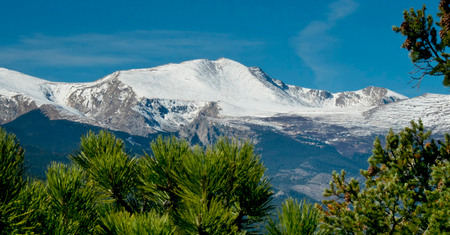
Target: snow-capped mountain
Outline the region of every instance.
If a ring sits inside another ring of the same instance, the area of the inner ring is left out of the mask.
[[[215,61],[203,59],[145,69],[119,71],[93,82],[85,83],[65,83],[51,82],[6,69],[0,68],[0,125],[8,125],[33,110],[38,110],[51,120],[67,120],[74,123],[81,123],[144,137],[157,133],[175,133],[195,143],[210,144],[220,135],[248,138],[261,150],[270,172],[275,176],[280,195],[295,192],[318,200],[327,177],[320,174],[329,174],[331,169],[356,167],[356,162],[364,163],[375,136],[386,134],[389,128],[398,130],[408,125],[410,121],[422,118],[426,126],[437,134],[450,131],[450,118],[447,114],[450,110],[450,95],[429,94],[413,98],[409,98],[385,88],[369,87],[356,91],[349,91],[336,93],[290,85],[270,77],[259,68],[246,66],[231,60],[223,58]],[[129,138],[130,144],[136,144]]]
[[[158,131],[175,131],[182,125],[189,124],[201,110],[212,102],[218,103],[220,116],[233,117],[251,116],[256,117],[268,117],[280,113],[315,112],[319,109],[342,108],[357,108],[365,110],[377,106],[405,99],[406,97],[384,88],[369,87],[358,91],[336,93],[293,86],[271,78],[260,69],[255,67],[250,68],[231,60],[223,58],[215,61],[205,60],[195,60],[177,64],[170,64],[148,69],[141,69],[116,72],[92,83],[61,83],[51,82],[5,69],[0,69],[0,105],[0,109],[5,110],[0,117],[0,123],[8,122],[33,109],[40,108],[46,110],[46,114],[53,119],[66,119],[91,124],[141,135]]]

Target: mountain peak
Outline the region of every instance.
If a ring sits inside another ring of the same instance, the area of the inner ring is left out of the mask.
[[[276,111],[281,107],[306,106],[291,97],[283,91],[279,89],[269,82],[268,79],[260,74],[256,74],[249,68],[235,61],[225,58],[221,58],[215,61],[203,59],[188,61],[178,64],[173,64],[166,66],[161,66],[149,69],[121,71],[117,76],[120,81],[132,88],[135,93],[140,97],[172,99],[181,100],[191,100],[223,102],[251,110],[256,108],[268,111]]]
[[[394,96],[402,99],[406,99],[409,98],[405,96],[383,87],[381,87],[369,86],[365,88],[360,90],[363,93],[367,95],[374,95],[372,94],[381,95]]]
[[[224,68],[234,68],[238,69],[239,68],[245,70],[246,70],[250,69],[246,66],[236,61],[226,58],[222,57],[216,60],[204,59],[196,59],[187,61],[177,64],[167,64],[166,68],[169,67],[187,66],[198,67],[206,66],[207,67],[219,69]],[[161,67],[159,66],[160,67],[155,67],[157,68]]]
[[[222,57],[218,59],[213,62],[225,64],[231,64],[243,66],[242,64],[234,60],[223,57]]]

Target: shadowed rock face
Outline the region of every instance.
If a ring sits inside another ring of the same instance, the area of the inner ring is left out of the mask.
[[[202,102],[186,101],[166,99],[156,99],[158,98],[149,99],[143,98],[133,109],[145,117],[147,123],[153,128],[158,131],[175,132],[179,130],[181,126],[185,125],[189,123],[197,117],[198,113],[208,102]]]
[[[67,104],[80,112],[98,125],[139,135],[144,135],[155,132],[151,126],[152,122],[141,115],[133,109],[138,103],[136,96],[132,89],[122,83],[115,77],[94,86],[76,90],[68,97]]]
[[[226,133],[225,129],[221,130],[217,121],[219,110],[217,103],[211,102],[201,109],[198,115],[192,122],[187,125],[182,127],[180,131],[180,135],[188,140],[193,143],[198,143],[202,144],[207,145],[214,143],[217,138],[222,135]]]
[[[369,97],[373,100],[372,103],[375,106],[386,104],[397,101],[399,101],[393,97],[391,97],[387,96],[388,90],[384,88],[370,86],[361,90],[363,94]]]
[[[28,98],[23,96],[24,95],[17,95],[10,97],[5,97],[1,95],[0,96],[0,124],[8,123],[9,122],[26,113],[30,111],[38,108],[38,107],[35,102]]]
[[[338,95],[338,96],[335,101],[336,106],[340,107],[344,107],[348,105],[348,101],[350,100],[359,99],[361,98],[360,95],[352,93],[346,94],[344,94],[346,93]]]
[[[187,101],[153,98],[138,98],[132,88],[126,85],[119,80],[120,73],[116,73],[115,76],[105,80],[101,83],[91,87],[87,87],[76,90],[70,95],[67,101],[68,105],[79,111],[84,115],[92,120],[92,124],[106,127],[110,129],[124,131],[131,134],[145,136],[149,134],[161,131],[166,132],[176,132],[180,127],[180,125],[188,123],[193,119],[206,102]]]
[[[402,99],[388,95],[388,90],[384,88],[370,86],[361,90],[358,94],[358,92],[343,92],[334,94],[336,98],[335,101],[335,105],[338,107],[345,107],[354,105],[358,103],[363,103],[369,106],[377,106],[395,102]]]
[[[324,100],[332,98],[334,96],[329,92],[321,90],[311,90],[307,93],[309,93],[311,97],[315,97],[316,99],[318,98],[320,100]]]
[[[112,116],[118,114],[122,111],[125,111],[136,105],[137,101],[134,93],[131,88],[121,83],[115,76],[114,78],[107,80],[102,83],[95,85],[97,86],[88,87],[76,90],[69,96],[67,103],[72,107],[89,116],[99,119],[103,118],[107,120]]]

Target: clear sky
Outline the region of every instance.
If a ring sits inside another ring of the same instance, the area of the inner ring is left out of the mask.
[[[176,63],[193,59],[205,58],[214,60],[223,57],[235,60],[247,66],[258,66],[272,77],[290,84],[335,92],[361,89],[370,85],[385,87],[411,97],[427,93],[449,94],[450,89],[441,85],[442,78],[428,77],[421,83],[420,89],[412,88],[415,82],[410,83],[410,72],[413,68],[406,50],[399,48],[405,38],[392,31],[392,26],[402,24],[403,10],[412,7],[419,9],[426,3],[431,14],[435,16],[438,0],[378,0],[374,1],[340,0],[329,1],[325,0],[310,1],[296,0],[260,0],[256,1],[236,0],[217,1],[211,0],[147,0],[143,1],[103,0],[90,1],[54,0],[2,1],[0,19],[2,26],[0,33],[0,66],[52,81],[80,82],[93,81],[118,70],[152,67],[169,63]]]

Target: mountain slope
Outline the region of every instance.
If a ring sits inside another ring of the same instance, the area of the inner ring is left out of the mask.
[[[382,125],[388,125],[396,130],[399,127],[406,126],[412,120],[418,120],[420,117],[427,127],[438,133],[450,132],[450,120],[448,116],[450,112],[450,95],[430,94],[425,94],[420,96],[390,104],[391,105],[381,106],[377,107],[363,113],[363,115],[374,127]]]

